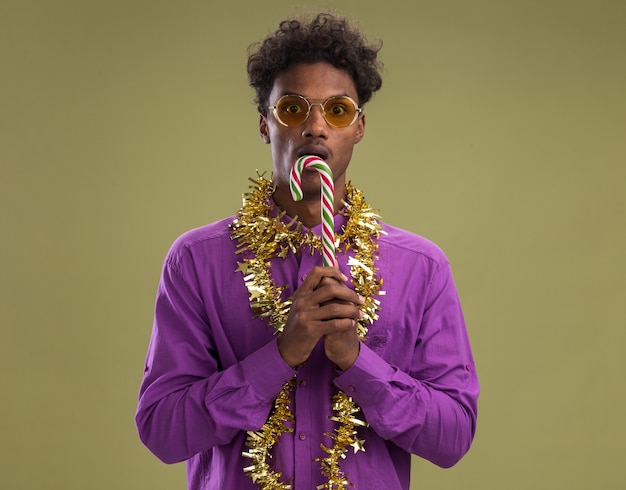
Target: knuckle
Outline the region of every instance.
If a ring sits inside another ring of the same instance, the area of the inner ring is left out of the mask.
[[[332,320],[331,328],[337,331],[345,331],[351,328],[352,326],[352,320],[345,318],[338,318]]]
[[[327,305],[327,309],[328,313],[330,316],[335,318],[345,316],[344,307],[340,304],[334,302]]]

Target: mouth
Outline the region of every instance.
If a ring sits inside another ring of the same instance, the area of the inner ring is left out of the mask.
[[[303,156],[314,156],[319,158],[324,161],[326,161],[328,157],[328,152],[324,148],[316,147],[306,147],[301,149],[302,150],[297,153],[299,159]]]

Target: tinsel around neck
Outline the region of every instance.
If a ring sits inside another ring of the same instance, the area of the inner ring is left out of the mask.
[[[256,316],[268,318],[276,333],[280,333],[284,326],[291,302],[282,299],[281,293],[286,287],[274,285],[269,274],[269,260],[278,257],[284,258],[290,253],[298,254],[307,248],[311,254],[321,251],[321,238],[307,228],[295,217],[291,218],[276,206],[272,198],[274,188],[272,182],[260,175],[255,179],[250,179],[253,184],[250,191],[244,195],[242,207],[231,225],[231,238],[237,242],[236,253],[246,257],[239,264],[239,270],[243,273],[250,296],[251,305]],[[383,281],[378,275],[375,265],[378,249],[378,240],[383,231],[378,215],[366,202],[362,192],[347,181],[343,206],[339,213],[347,218],[340,232],[335,234],[336,249],[347,253],[347,263],[355,290],[366,300],[361,309],[363,315],[357,326],[360,337],[365,338],[368,326],[378,318],[379,301],[375,297],[385,295],[381,289]]]

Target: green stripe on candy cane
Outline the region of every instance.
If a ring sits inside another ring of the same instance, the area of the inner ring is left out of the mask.
[[[303,196],[301,179],[302,173],[307,167],[311,167],[317,170],[320,176],[321,182],[321,211],[322,231],[321,235],[323,263],[324,266],[337,266],[335,255],[334,216],[334,183],[331,169],[326,162],[318,157],[310,155],[306,155],[299,158],[293,166],[290,175],[290,188],[293,199],[296,201],[302,200]]]

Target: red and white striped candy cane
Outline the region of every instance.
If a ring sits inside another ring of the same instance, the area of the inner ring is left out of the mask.
[[[334,183],[331,169],[326,162],[318,157],[309,155],[300,157],[295,163],[292,168],[290,176],[290,187],[292,196],[295,201],[300,201],[303,197],[301,182],[302,172],[308,167],[312,167],[318,171],[322,183],[321,190],[322,251],[324,266],[337,266],[335,255],[334,224]]]

